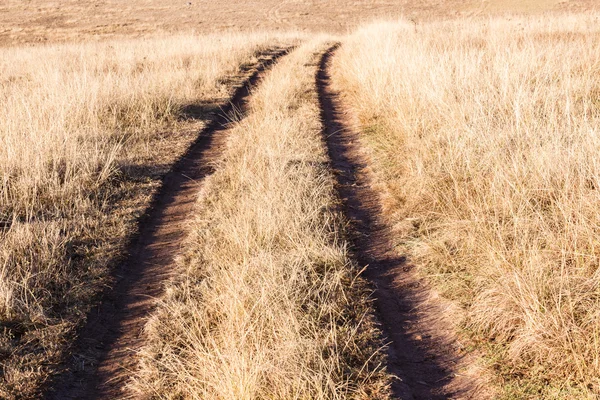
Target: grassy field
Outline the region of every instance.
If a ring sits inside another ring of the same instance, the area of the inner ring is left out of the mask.
[[[600,181],[600,32],[598,4],[591,0],[450,0],[222,1],[94,1],[0,1],[0,399],[36,399],[63,366],[89,312],[115,284],[114,267],[121,262],[162,179],[241,82],[254,72],[260,52],[296,44],[250,93],[249,109],[230,122],[220,160],[212,166],[198,199],[174,273],[146,326],[138,370],[131,372],[130,388],[142,398],[223,399],[386,399],[394,396],[382,328],[386,323],[373,305],[378,289],[363,278],[351,244],[351,223],[344,214],[323,137],[323,124],[315,80],[320,57],[334,41],[342,43],[332,58],[331,73],[347,115],[357,130],[385,222],[391,229],[399,258],[414,266],[428,296],[441,297],[465,352],[488,370],[490,391],[502,399],[592,399],[600,397],[600,238],[598,205]]]
[[[249,0],[245,1],[227,0],[216,2],[205,0],[186,0],[165,2],[161,0],[133,0],[126,3],[121,0],[103,0],[99,1],[81,0],[33,0],[29,1],[5,0],[0,2],[0,46],[9,46],[20,43],[50,43],[60,41],[75,42],[91,40],[148,36],[159,37],[175,33],[199,33],[203,34],[228,31],[247,32],[302,30],[310,32],[321,31],[345,34],[363,23],[378,19],[404,17],[419,22],[433,19],[482,16],[511,12],[533,14],[541,12],[568,12],[598,9],[599,4],[594,0],[362,0],[306,0],[302,1],[284,0]]]
[[[251,65],[255,53],[277,42],[267,35],[210,37],[184,36],[159,39],[29,48],[14,47],[0,50],[0,212],[0,303],[2,370],[0,397],[9,398],[17,393],[24,397],[33,396],[41,383],[57,365],[76,325],[84,318],[96,294],[110,282],[108,270],[121,256],[124,246],[162,176],[195,136],[209,114],[185,121],[185,106],[196,105],[210,109],[228,96],[242,65]]]
[[[599,121],[599,82],[600,36],[596,16],[573,15],[536,20],[521,18],[427,24],[416,30],[409,22],[367,26],[348,38],[335,61],[336,82],[356,116],[378,185],[383,195],[384,213],[395,229],[399,250],[408,254],[421,271],[448,298],[458,302],[465,311],[460,324],[486,352],[491,367],[498,373],[507,398],[594,398],[600,391],[600,289],[598,233]]]

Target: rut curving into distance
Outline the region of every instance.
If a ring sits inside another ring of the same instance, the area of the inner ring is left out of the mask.
[[[133,393],[128,393],[126,385],[128,379],[136,367],[136,351],[141,347],[143,339],[142,333],[147,317],[154,307],[155,299],[162,295],[164,281],[169,278],[174,267],[174,260],[186,235],[185,228],[187,219],[192,216],[193,208],[205,177],[212,173],[212,164],[220,154],[231,113],[245,110],[251,89],[261,78],[263,73],[280,57],[288,53],[292,48],[271,50],[262,54],[255,72],[240,86],[227,104],[222,105],[221,111],[202,131],[183,157],[176,162],[171,170],[164,178],[162,186],[156,194],[146,215],[140,222],[139,233],[130,246],[128,259],[114,271],[116,282],[115,286],[103,299],[103,303],[92,311],[79,337],[68,363],[70,368],[58,378],[54,387],[49,389],[46,398],[59,400],[72,399],[117,399],[134,397]]]
[[[482,398],[486,397],[472,377],[462,375],[456,372],[466,364],[456,350],[458,343],[450,328],[439,320],[443,310],[432,300],[430,291],[411,270],[412,266],[395,251],[389,230],[382,221],[378,194],[371,186],[367,164],[360,148],[358,134],[353,128],[337,93],[333,90],[329,70],[330,60],[340,45],[336,44],[324,54],[316,77],[325,138],[332,166],[336,176],[343,210],[350,223],[350,234],[354,255],[361,266],[369,265],[363,274],[374,286],[375,302],[383,333],[389,342],[388,353],[388,371],[397,377],[392,384],[393,396],[401,400],[416,399]]]

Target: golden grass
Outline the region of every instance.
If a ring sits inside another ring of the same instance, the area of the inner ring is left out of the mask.
[[[0,325],[0,361],[1,365],[0,398],[34,398],[40,386],[54,369],[76,326],[82,321],[92,302],[103,286],[109,284],[107,269],[117,261],[138,217],[143,211],[160,178],[196,135],[208,115],[196,115],[197,120],[181,121],[183,106],[195,105],[208,111],[229,94],[236,81],[230,78],[241,73],[241,65],[253,62],[255,53],[277,42],[271,35],[176,36],[161,39],[118,41],[105,43],[0,49]]]
[[[418,21],[479,15],[496,15],[511,12],[537,14],[544,12],[600,10],[600,3],[596,0],[400,0],[330,0],[326,1],[238,0],[205,1],[123,0],[62,0],[8,1],[0,1],[0,46],[12,46],[27,43],[52,43],[70,41],[103,40],[145,35],[150,36],[163,36],[178,33],[252,32],[301,30],[311,32],[335,32],[344,34],[367,22],[382,18],[410,17]]]
[[[167,295],[146,328],[148,343],[142,352],[142,368],[134,383],[135,389],[143,395],[155,398],[224,399],[387,399],[389,379],[383,369],[384,357],[377,344],[379,334],[373,324],[371,304],[355,263],[349,258],[341,217],[336,209],[334,185],[322,137],[315,78],[319,54],[327,46],[322,39],[314,39],[281,60],[254,92],[247,117],[234,124],[229,132],[223,155],[199,196],[196,214],[176,278],[167,286]]]
[[[372,25],[358,31],[346,41],[335,59],[335,82],[356,114],[384,199],[385,213],[396,230],[401,247],[446,296],[460,303],[466,312],[461,324],[487,352],[491,366],[497,370],[506,398],[596,398],[600,393],[600,247],[599,242],[600,152],[600,32],[597,14],[545,18],[434,23],[417,27],[405,22]]]

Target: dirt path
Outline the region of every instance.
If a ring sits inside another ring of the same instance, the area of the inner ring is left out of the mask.
[[[170,277],[175,258],[186,235],[186,221],[192,216],[193,208],[205,177],[212,173],[212,163],[220,155],[230,113],[245,110],[251,87],[257,84],[265,70],[280,57],[288,53],[290,49],[278,49],[263,54],[256,71],[235,93],[228,104],[223,105],[220,113],[203,130],[185,154],[165,177],[161,188],[155,196],[147,214],[140,223],[139,234],[130,246],[128,260],[115,271],[116,284],[111,292],[107,294],[100,306],[94,309],[81,333],[70,360],[69,369],[57,380],[57,384],[48,393],[48,398],[60,400],[69,399],[114,399],[135,397],[125,387],[127,380],[136,367],[136,352],[141,346],[143,338],[142,332],[146,319],[163,290],[163,282]]]
[[[339,185],[338,189],[343,202],[343,210],[350,221],[353,250],[360,266],[369,265],[364,274],[375,288],[376,307],[382,324],[383,333],[390,342],[388,370],[399,378],[393,384],[394,397],[405,400],[412,399],[482,398],[474,379],[456,372],[464,367],[465,361],[458,355],[456,339],[448,325],[441,321],[444,311],[441,305],[432,300],[431,291],[411,272],[412,266],[394,250],[389,231],[381,220],[380,204],[377,192],[372,187],[365,159],[361,152],[357,133],[351,127],[351,123],[331,85],[331,78],[328,70],[330,59],[340,45],[336,45],[323,56],[317,78],[318,91],[328,150]]]

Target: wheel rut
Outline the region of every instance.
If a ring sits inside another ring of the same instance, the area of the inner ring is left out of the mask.
[[[424,399],[476,398],[477,385],[471,377],[461,376],[457,371],[464,366],[465,361],[457,352],[457,341],[452,329],[442,322],[443,309],[432,298],[431,292],[413,272],[410,263],[395,251],[390,231],[382,219],[379,195],[372,187],[366,160],[360,146],[358,134],[353,127],[349,113],[344,109],[339,96],[331,86],[330,61],[340,45],[336,44],[323,55],[316,78],[326,143],[332,167],[337,179],[342,209],[349,221],[351,246],[354,256],[361,266],[368,266],[363,274],[373,285],[376,309],[384,336],[388,342],[388,371],[396,377],[392,384],[393,397],[400,399]]]
[[[260,56],[256,70],[236,91],[229,101],[221,106],[221,111],[199,134],[196,140],[176,163],[165,177],[146,214],[139,222],[139,232],[129,246],[127,260],[114,270],[115,285],[102,299],[102,303],[92,310],[76,342],[63,372],[47,390],[46,398],[59,400],[72,399],[109,399],[132,398],[137,397],[128,390],[126,384],[137,363],[136,353],[143,343],[143,330],[146,320],[163,291],[163,284],[171,275],[177,255],[186,236],[186,222],[192,215],[194,205],[205,178],[213,172],[213,163],[220,155],[232,113],[238,114],[245,111],[252,87],[258,83],[269,67],[281,57],[290,52],[292,48],[269,50]]]

